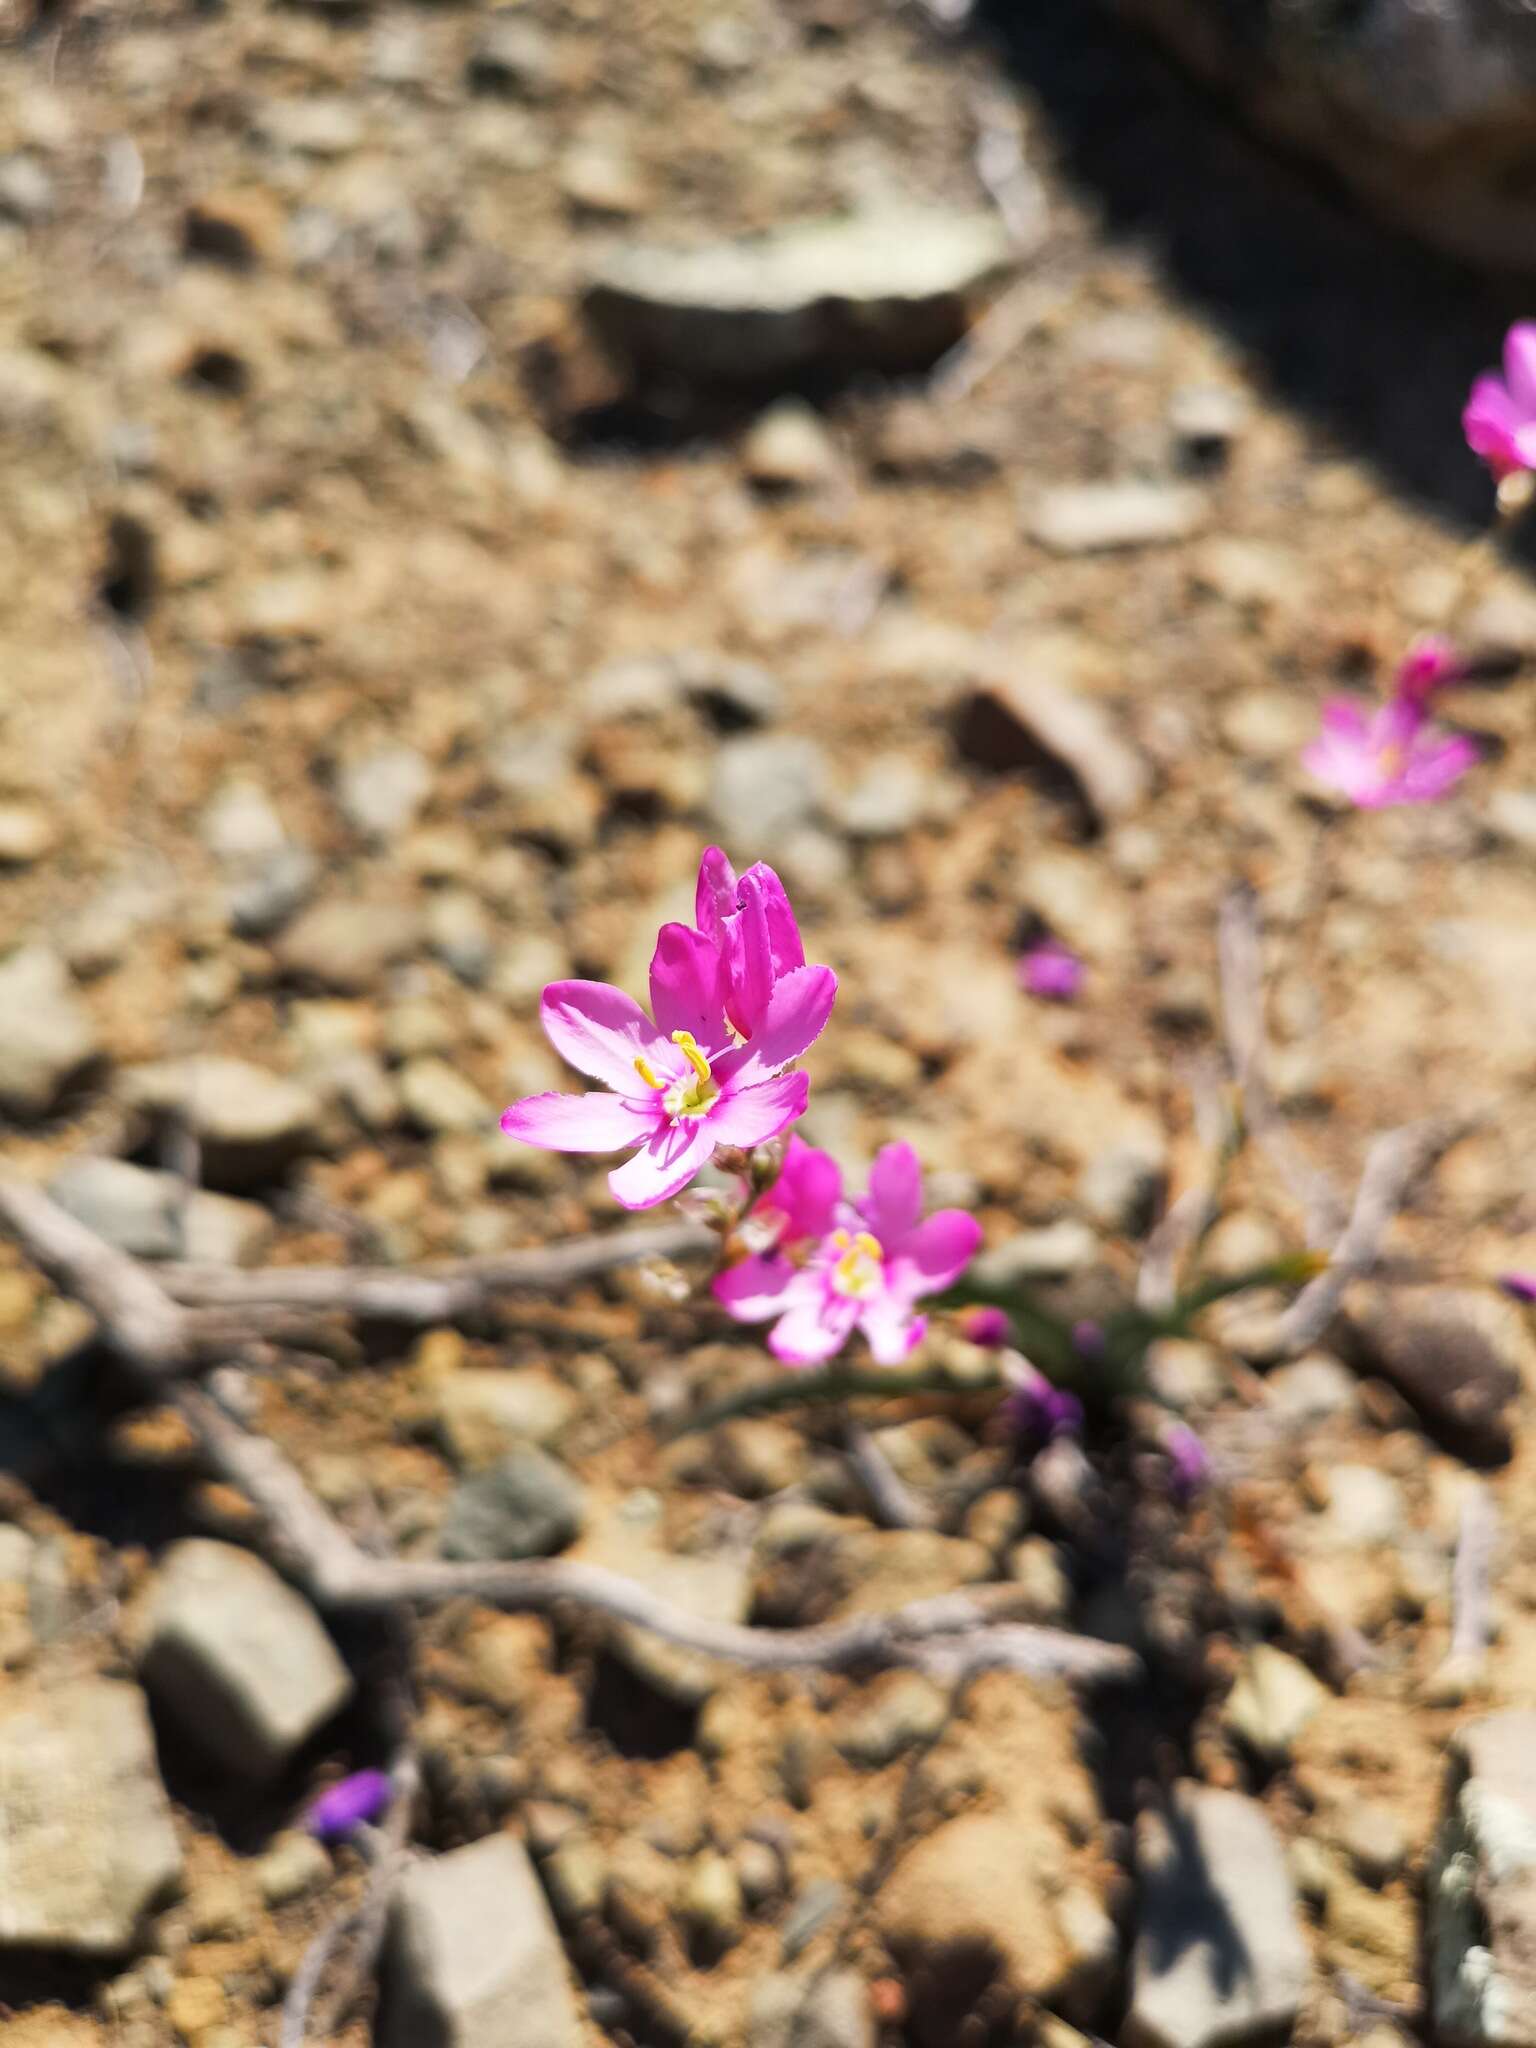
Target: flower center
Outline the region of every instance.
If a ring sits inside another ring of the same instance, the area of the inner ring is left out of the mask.
[[[690,1072],[669,1082],[657,1076],[650,1062],[643,1056],[636,1056],[633,1062],[635,1070],[646,1086],[663,1094],[663,1107],[669,1116],[695,1118],[704,1116],[719,1094],[719,1087],[713,1080],[708,1058],[699,1048],[693,1034],[684,1029],[671,1033],[672,1042],[682,1053]]]
[[[847,1298],[863,1298],[878,1289],[882,1276],[883,1249],[878,1239],[865,1230],[852,1235],[845,1229],[840,1228],[832,1234],[831,1243],[839,1255],[833,1264],[830,1281],[833,1291]]]

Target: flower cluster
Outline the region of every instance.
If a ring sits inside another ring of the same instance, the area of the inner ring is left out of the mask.
[[[1444,794],[1480,756],[1473,740],[1435,725],[1429,713],[1438,693],[1464,676],[1463,667],[1449,643],[1437,636],[1418,641],[1399,666],[1389,698],[1373,710],[1353,697],[1333,697],[1323,706],[1321,735],[1303,751],[1302,763],[1315,778],[1362,810],[1432,801]]]

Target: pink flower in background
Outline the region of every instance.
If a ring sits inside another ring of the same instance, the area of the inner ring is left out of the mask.
[[[750,1257],[716,1277],[713,1290],[730,1315],[742,1322],[774,1321],[768,1347],[786,1365],[815,1366],[833,1357],[858,1328],[881,1365],[899,1365],[923,1338],[928,1320],[915,1312],[917,1300],[950,1286],[977,1250],[982,1235],[976,1220],[961,1210],[944,1210],[922,1220],[922,1171],[913,1148],[902,1143],[885,1146],[874,1160],[868,1194],[857,1204],[838,1204],[836,1223],[800,1265],[783,1256]]]
[[[841,1171],[833,1157],[791,1134],[778,1178],[751,1206],[744,1221],[745,1233],[758,1251],[784,1251],[824,1236],[832,1230],[842,1194]]]
[[[1168,1460],[1168,1486],[1170,1494],[1178,1504],[1186,1506],[1209,1484],[1212,1469],[1209,1453],[1200,1438],[1186,1425],[1176,1424],[1169,1427],[1164,1435],[1162,1447]]]
[[[1536,1304],[1536,1273],[1512,1271],[1498,1276],[1497,1285],[1512,1299],[1527,1305]]]
[[[604,1152],[639,1146],[632,1158],[609,1174],[614,1199],[627,1209],[649,1208],[682,1191],[720,1145],[750,1149],[785,1130],[806,1109],[808,1077],[784,1071],[815,1040],[831,1012],[837,980],[829,967],[799,967],[777,979],[756,1019],[750,1044],[736,1044],[726,1018],[726,961],[708,938],[677,923],[662,928],[649,971],[654,1022],[625,992],[605,984],[578,980],[550,984],[542,994],[541,1017],[548,1039],[567,1061],[613,1093],[541,1094],[510,1105],[500,1122],[507,1135],[547,1150]]]
[[[1485,462],[1498,483],[1518,471],[1536,469],[1536,322],[1517,322],[1508,330],[1503,351],[1503,376],[1488,371],[1475,380],[1461,420],[1470,450]]]
[[[1020,984],[1028,993],[1047,1000],[1071,1001],[1079,994],[1083,976],[1082,962],[1065,945],[1053,938],[1045,938],[1030,946],[1019,959],[1018,974]]]
[[[1399,693],[1374,712],[1352,698],[1335,697],[1324,703],[1321,735],[1302,752],[1302,762],[1312,775],[1362,809],[1431,802],[1445,793],[1480,757],[1475,743],[1464,736],[1450,734],[1428,722],[1422,705]]]
[[[725,1009],[730,1022],[743,1039],[752,1037],[777,980],[807,964],[798,926],[782,883],[773,869],[759,861],[738,877],[723,850],[710,846],[702,857],[696,886],[695,919],[697,929],[720,956],[725,972]]]
[[[1462,679],[1466,669],[1449,639],[1441,635],[1424,635],[1417,640],[1399,665],[1394,680],[1394,697],[1425,708],[1440,690]]]

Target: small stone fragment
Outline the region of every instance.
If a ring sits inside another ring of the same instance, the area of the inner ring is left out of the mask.
[[[755,422],[742,447],[742,465],[749,480],[767,490],[808,489],[833,479],[839,471],[839,462],[836,450],[818,414],[801,400],[785,399],[776,403]]]
[[[1190,485],[1136,481],[1118,481],[1055,486],[1038,495],[1027,515],[1026,526],[1030,536],[1054,554],[1071,555],[1163,545],[1189,538],[1205,527],[1210,505],[1203,491]]]
[[[733,842],[766,849],[812,815],[820,805],[826,778],[825,758],[818,745],[806,737],[775,735],[746,735],[727,741],[717,751],[708,797],[708,815],[719,833]]]
[[[1515,1709],[1485,1717],[1461,1729],[1454,1739],[1448,1809],[1436,1845],[1427,1888],[1428,1941],[1435,2038],[1450,2048],[1536,2048],[1536,1712]]]
[[[172,1545],[163,1558],[149,1594],[139,1642],[139,1669],[145,1686],[229,1770],[258,1784],[278,1775],[296,1749],[346,1703],[353,1690],[351,1677],[311,1607],[262,1560],[236,1546],[205,1539],[189,1539]]]
[[[1329,1698],[1328,1689],[1297,1659],[1267,1644],[1258,1644],[1247,1654],[1222,1713],[1226,1725],[1262,1762],[1282,1764],[1299,1735]]]
[[[1352,1798],[1335,1816],[1333,1834],[1360,1878],[1376,1887],[1390,1882],[1399,1873],[1407,1859],[1409,1844],[1402,1824],[1393,1810],[1377,1801]]]
[[[495,1126],[495,1112],[473,1083],[444,1058],[424,1057],[410,1060],[398,1076],[401,1101],[414,1122],[429,1133],[490,1132]]]
[[[345,994],[361,994],[372,990],[387,967],[415,951],[421,939],[421,921],[415,910],[403,904],[325,898],[313,905],[284,933],[276,951],[284,972],[302,981]]]
[[[388,1930],[379,2034],[380,2048],[505,2048],[519,2041],[542,2048],[579,2048],[583,2039],[561,1941],[527,1854],[509,1834],[498,1834],[407,1869],[395,1893]]]
[[[386,745],[346,764],[337,778],[337,799],[347,820],[359,832],[380,845],[389,845],[412,826],[431,788],[432,776],[428,763],[414,748]]]
[[[1261,1806],[1242,1795],[1186,1782],[1175,1788],[1170,1815],[1144,1813],[1137,1827],[1142,1906],[1132,1966],[1131,2006],[1122,2036],[1127,2048],[1222,2048],[1283,2035],[1295,2021],[1311,1971],[1284,1853]]]
[[[57,841],[57,831],[54,820],[47,811],[36,805],[17,802],[0,802],[0,867],[29,867],[52,851]]]
[[[943,1727],[950,1711],[945,1694],[933,1681],[916,1672],[894,1672],[877,1679],[862,1698],[859,1710],[835,1737],[837,1748],[852,1761],[878,1768],[908,1750],[932,1739]]]
[[[316,1138],[321,1106],[309,1089],[242,1060],[209,1055],[153,1063],[124,1071],[120,1088],[126,1102],[158,1119],[174,1117],[199,1140],[204,1178],[217,1187],[247,1187],[271,1179]]]
[[[332,1871],[330,1858],[325,1849],[312,1835],[295,1831],[279,1837],[256,1862],[253,1872],[264,1901],[273,1906],[284,1904],[317,1890],[329,1881]]]
[[[97,1056],[99,1044],[94,1023],[76,995],[65,962],[46,944],[35,942],[0,960],[0,1017],[5,1020],[0,1036],[0,1112],[27,1118],[43,1117],[55,1108],[68,1087]]]
[[[762,1979],[753,1992],[748,2022],[747,2048],[875,2048],[876,2030],[868,1989],[856,1972],[837,1970],[807,1978],[782,1972]]]
[[[547,1448],[556,1443],[573,1418],[578,1404],[574,1393],[551,1375],[533,1366],[510,1371],[468,1367],[445,1374],[433,1394],[436,1427],[449,1453],[460,1466],[472,1469],[491,1464],[520,1442]]]
[[[442,1526],[441,1547],[446,1557],[477,1561],[508,1560],[549,1555],[565,1548],[580,1533],[585,1511],[585,1490],[564,1465],[532,1444],[524,1444],[506,1454],[494,1464],[460,1483],[453,1496]]]
[[[104,1958],[130,1949],[144,1914],[181,1874],[181,1855],[158,1772],[154,1740],[143,1697],[135,1686],[96,1679],[44,1690],[10,1680],[0,1704],[0,1944]]]

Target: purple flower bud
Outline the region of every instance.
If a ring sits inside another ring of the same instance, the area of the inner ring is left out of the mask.
[[[1009,1427],[1025,1449],[1035,1452],[1060,1438],[1080,1434],[1085,1414],[1081,1401],[1070,1391],[1054,1387],[1039,1374],[1013,1387],[1005,1399],[1003,1409]]]
[[[1162,1447],[1169,1461],[1168,1487],[1171,1496],[1179,1506],[1188,1506],[1209,1482],[1211,1475],[1210,1457],[1201,1439],[1185,1425],[1179,1424],[1169,1428],[1163,1438]]]
[[[1083,976],[1082,962],[1067,947],[1054,938],[1046,938],[1029,947],[1020,958],[1018,972],[1019,984],[1029,993],[1044,1000],[1071,1001],[1080,993]]]
[[[1005,1311],[995,1306],[983,1305],[969,1308],[963,1312],[961,1320],[963,1331],[970,1342],[985,1348],[999,1348],[1013,1342],[1013,1325]]]
[[[1498,1276],[1497,1285],[1513,1299],[1524,1304],[1536,1304],[1536,1273],[1520,1272],[1509,1272]]]
[[[1081,1358],[1095,1360],[1102,1357],[1105,1347],[1104,1332],[1099,1323],[1089,1318],[1084,1318],[1074,1324],[1070,1333],[1072,1345]]]
[[[308,1810],[306,1824],[311,1832],[323,1841],[343,1838],[359,1825],[376,1819],[388,1806],[393,1795],[392,1781],[386,1772],[376,1769],[366,1769],[352,1774],[329,1787],[317,1797]]]

